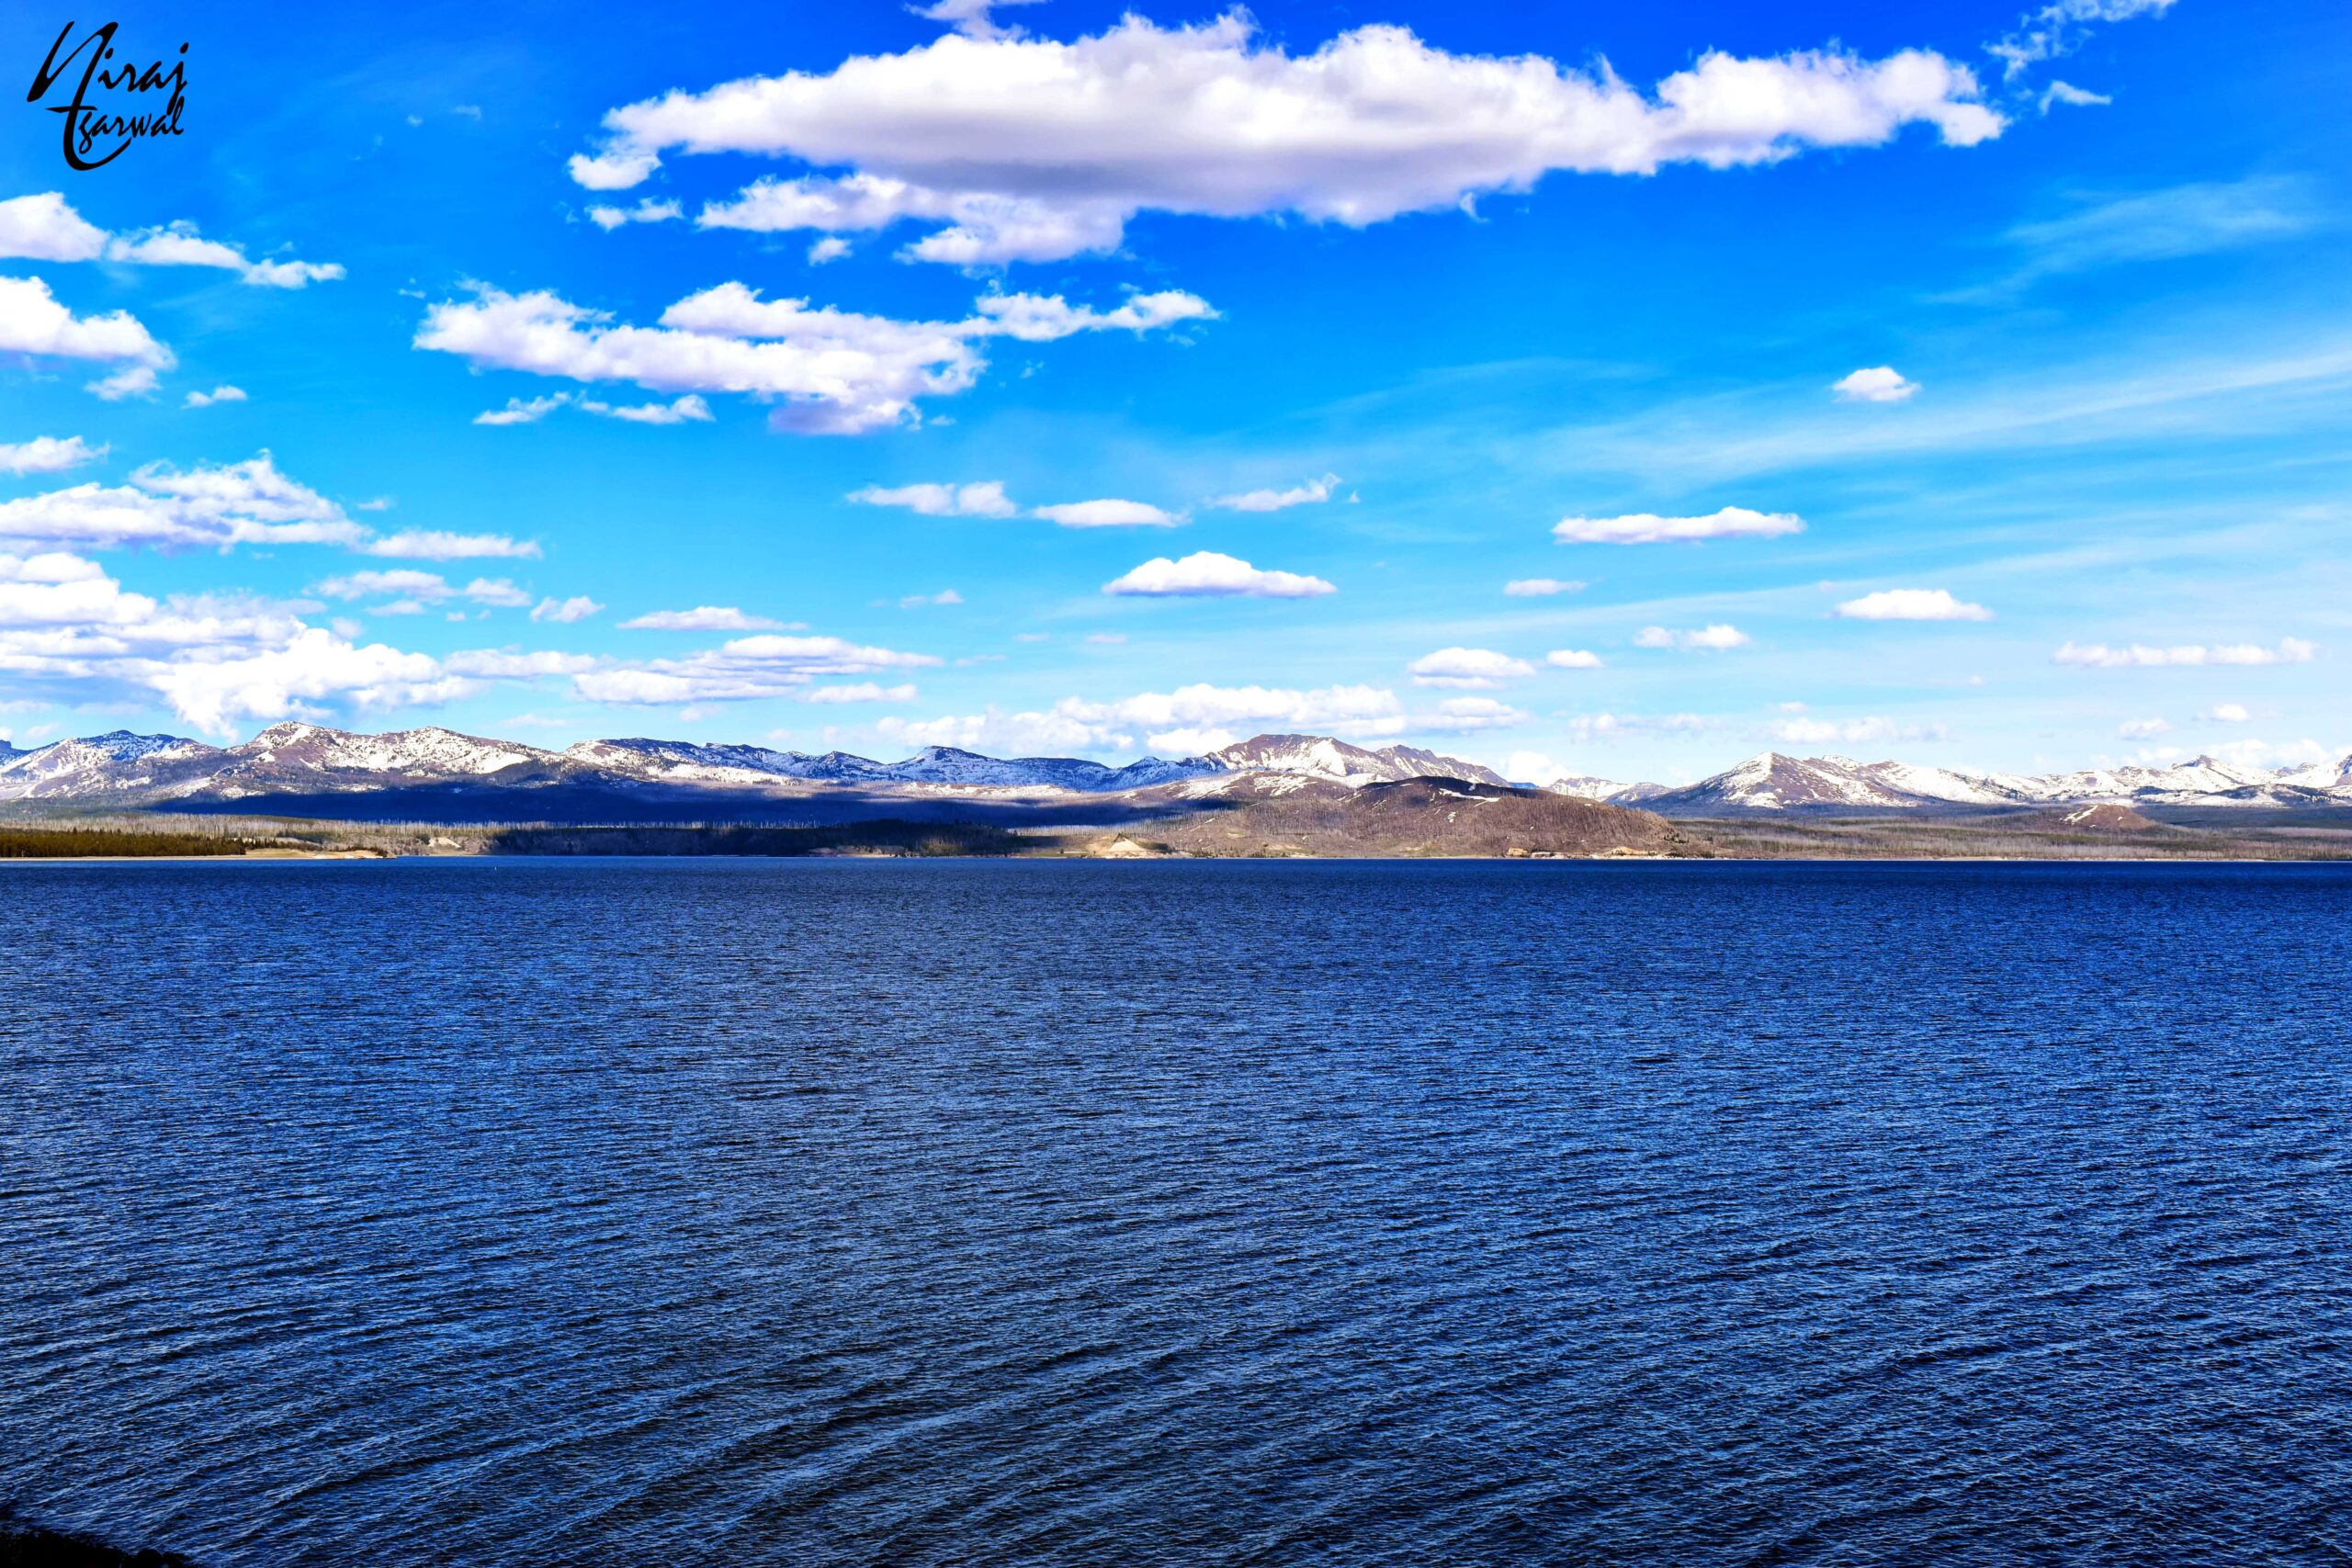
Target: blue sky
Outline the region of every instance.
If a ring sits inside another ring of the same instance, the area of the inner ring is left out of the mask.
[[[946,4],[937,18],[890,4],[654,8],[583,26],[560,6],[420,6],[391,24],[260,5],[123,8],[119,54],[187,59],[184,132],[78,173],[40,105],[0,112],[0,727],[18,745],[119,726],[230,738],[297,715],[374,729],[429,722],[544,744],[630,734],[901,754],[924,742],[1118,758],[1290,728],[1429,744],[1514,769],[1685,781],[1766,748],[2030,771],[2211,751],[2265,765],[2352,750],[2340,661],[2352,643],[2346,538],[2352,337],[2344,210],[2352,24],[2339,6],[2104,0],[1917,6],[1164,6]],[[0,48],[28,82],[66,18],[15,11]]]

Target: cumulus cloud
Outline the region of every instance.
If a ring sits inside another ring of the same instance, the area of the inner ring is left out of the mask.
[[[2119,727],[2119,737],[2129,739],[2153,739],[2171,732],[2174,726],[2161,716],[2143,720],[2126,721]]]
[[[658,200],[649,197],[629,208],[602,204],[592,206],[587,214],[591,221],[607,232],[632,223],[657,223],[682,219],[684,213],[680,203],[673,199]]]
[[[1506,680],[1530,676],[1535,671],[1532,664],[1496,650],[1448,646],[1413,660],[1407,668],[1416,685],[1480,690],[1494,689]]]
[[[104,400],[116,401],[129,398],[152,396],[159,388],[156,369],[147,366],[135,366],[87,383],[85,389]]]
[[[960,486],[925,483],[887,489],[870,485],[850,493],[845,499],[859,504],[903,507],[927,516],[981,516],[1000,518],[1015,515],[1020,508],[1007,497],[1001,481],[989,481]]]
[[[1831,389],[1840,400],[1893,403],[1906,400],[1918,391],[1918,384],[1906,378],[1891,367],[1883,366],[1854,370],[1833,384]]]
[[[585,595],[577,595],[559,600],[551,596],[543,598],[531,609],[530,619],[534,622],[572,624],[587,618],[602,611],[605,606]]]
[[[2199,719],[2207,722],[2236,724],[2249,722],[2252,717],[2250,711],[2244,705],[2233,703],[2223,703],[2203,711],[2199,714]]]
[[[185,472],[159,463],[140,468],[120,487],[87,483],[0,503],[0,540],[86,548],[152,547],[225,547],[240,544],[359,544],[367,536],[336,504],[277,470],[268,452],[239,464],[199,466]]]
[[[1794,514],[1762,513],[1741,507],[1727,506],[1702,516],[1670,517],[1642,513],[1600,518],[1577,516],[1566,517],[1551,530],[1560,543],[1594,543],[1622,545],[1747,537],[1775,537],[1802,532],[1805,525]]]
[[[571,393],[559,393],[532,399],[510,398],[503,408],[484,411],[475,415],[471,423],[487,426],[508,426],[536,423],[571,400]]]
[[[851,254],[852,247],[849,242],[837,236],[829,236],[811,243],[807,253],[807,261],[813,265],[820,265]]]
[[[103,444],[93,447],[77,435],[64,438],[42,436],[19,444],[0,443],[0,469],[17,476],[62,472],[105,457],[110,448]]]
[[[202,238],[194,224],[184,220],[154,229],[110,238],[105,250],[106,261],[150,265],[191,265],[234,271],[246,285],[284,288],[300,288],[314,281],[339,280],[346,275],[340,264],[314,264],[297,261],[250,261],[238,246]]]
[[[808,687],[796,694],[797,700],[819,704],[842,704],[888,701],[901,702],[913,700],[917,694],[917,687],[910,683],[884,686],[872,682]]]
[[[405,530],[367,542],[363,547],[366,554],[379,558],[434,560],[437,562],[470,558],[537,558],[543,554],[537,541],[518,541],[507,536],[492,534],[467,535],[437,530]],[[362,503],[362,510],[371,509],[370,503]]]
[[[127,591],[94,563],[62,551],[23,557],[0,554],[0,672],[16,690],[53,693],[63,701],[164,699],[182,719],[209,733],[224,733],[241,717],[279,718],[323,701],[361,708],[445,701],[469,687],[429,659],[306,625],[282,607],[232,596],[182,595],[162,601]]]
[[[2254,666],[2307,662],[2315,656],[2317,644],[2289,637],[2271,649],[2257,644],[2157,646],[2136,644],[2116,647],[2097,643],[2088,644],[2064,643],[2052,656],[2054,663],[2094,668],[2138,668],[2221,666]]]
[[[1301,689],[1252,686],[1226,688],[1200,682],[1165,693],[1147,693],[1106,703],[1069,696],[1046,709],[1007,713],[992,706],[980,714],[914,721],[887,717],[876,726],[883,733],[911,745],[942,744],[1003,754],[1100,751],[1125,753],[1142,747],[1164,754],[1191,754],[1215,750],[1264,731],[1304,731],[1359,739],[1393,737],[1405,731],[1409,718],[1393,691],[1364,685]]]
[[[1042,505],[1034,509],[1034,515],[1069,528],[1146,526],[1166,527],[1181,525],[1187,520],[1182,513],[1171,513],[1152,504],[1127,500],[1106,498],[1076,502]]]
[[[1301,505],[1327,502],[1341,479],[1335,474],[1327,473],[1319,479],[1288,489],[1260,489],[1212,499],[1206,504],[1217,508],[1250,513],[1267,513]]]
[[[126,310],[81,318],[55,299],[47,283],[40,277],[0,277],[0,352],[125,366],[123,386],[128,389],[153,390],[156,371],[175,366],[175,355]]]
[[[1505,584],[1503,592],[1510,597],[1544,597],[1582,592],[1589,584],[1582,581],[1544,578],[1512,580]]]
[[[239,247],[202,238],[194,224],[184,220],[129,234],[112,235],[82,219],[60,192],[49,192],[0,201],[0,256],[62,262],[105,260],[118,264],[207,266],[236,272],[247,285],[299,288],[312,281],[338,279],[345,275],[341,265],[249,260]]]
[[[1635,637],[1635,646],[1645,649],[1662,649],[1687,651],[1721,651],[1747,645],[1752,640],[1732,625],[1716,623],[1693,630],[1652,626],[1643,629]]]
[[[191,409],[198,409],[224,402],[240,402],[247,400],[247,395],[243,389],[232,385],[222,384],[215,387],[209,391],[191,390],[186,394],[183,406]]]
[[[574,676],[573,692],[583,700],[624,705],[645,705],[748,700],[788,696],[820,678],[936,665],[941,661],[934,657],[854,644],[836,637],[763,634],[732,639],[720,647],[679,659],[613,665]]]
[[[1575,649],[1558,649],[1548,652],[1545,657],[1546,665],[1553,668],[1582,670],[1602,668],[1603,661],[1598,655],[1588,650]]]
[[[959,394],[974,385],[988,364],[979,345],[997,336],[1037,344],[1087,332],[1125,330],[1139,333],[1215,315],[1204,301],[1178,290],[1136,296],[1109,311],[1071,305],[1059,297],[991,293],[976,301],[972,315],[960,321],[914,321],[808,306],[805,299],[766,300],[741,283],[728,282],[669,306],[654,328],[620,324],[545,290],[516,295],[476,284],[472,299],[432,305],[413,341],[417,348],[460,355],[476,367],[507,368],[583,382],[628,382],[660,393],[732,392],[779,403],[770,421],[778,428],[815,434],[855,434],[910,421],[920,397]],[[476,423],[521,423],[540,417],[571,395],[558,394],[479,418]]]
[[[620,623],[622,629],[713,631],[783,630],[784,624],[767,617],[751,615],[737,607],[705,605],[687,610],[651,612]]]
[[[1960,601],[1946,590],[1900,589],[1876,592],[1838,604],[1832,614],[1840,618],[1879,621],[1989,621],[1993,614],[1982,605]]]
[[[95,260],[105,252],[107,232],[85,221],[58,191],[0,200],[0,257],[65,262]]]
[[[1049,260],[1116,249],[1131,217],[1147,210],[1234,218],[1287,214],[1361,227],[1408,212],[1456,208],[1485,193],[1525,191],[1555,171],[1644,175],[1678,162],[1719,168],[1775,163],[1814,147],[1879,146],[1910,124],[1931,125],[1948,145],[1974,145],[2004,129],[1968,70],[1930,51],[1908,49],[1873,62],[1836,47],[1753,59],[1710,51],[1645,94],[1601,62],[1565,68],[1544,58],[1452,54],[1394,25],[1360,26],[1301,55],[1259,38],[1253,20],[1238,10],[1201,25],[1163,28],[1133,13],[1101,34],[1067,42],[991,32],[951,36],[899,54],[855,57],[831,73],[756,76],[616,107],[605,117],[602,145],[570,161],[573,180],[590,189],[628,188],[650,176],[667,152],[749,153],[850,173],[760,180],[732,202],[707,207],[696,220],[707,227],[859,231],[908,222],[932,226],[901,255],[963,266]]]
[[[1321,596],[1336,592],[1334,585],[1319,578],[1283,571],[1257,569],[1245,560],[1221,553],[1203,551],[1177,559],[1156,557],[1103,586],[1103,593],[1132,596],[1232,596],[1293,598]]]
[[[673,425],[682,423],[712,422],[714,417],[705,399],[696,394],[686,394],[666,403],[616,406],[594,400],[581,399],[578,405],[583,411],[595,415],[648,425]]]
[[[498,607],[519,607],[530,603],[530,596],[507,579],[478,578],[459,588],[438,574],[408,568],[387,570],[366,570],[326,578],[310,587],[312,593],[346,602],[364,597],[377,597],[420,606],[461,597],[479,604]]]

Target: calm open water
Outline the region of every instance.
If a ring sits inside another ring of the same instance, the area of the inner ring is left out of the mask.
[[[2352,1562],[2352,869],[2329,867],[563,862],[0,866],[0,1494],[29,1517],[226,1564],[2256,1564]]]

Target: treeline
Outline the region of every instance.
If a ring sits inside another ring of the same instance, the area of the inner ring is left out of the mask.
[[[0,828],[0,859],[141,858],[203,856],[240,856],[246,851],[246,840],[215,834],[155,832],[102,829],[29,829]]]
[[[695,827],[510,828],[485,833],[482,847],[490,854],[560,855],[796,857],[866,854],[912,857],[1003,856],[1031,846],[1020,835],[1001,828],[978,823],[934,823],[886,819],[816,827],[772,827],[743,825]]]

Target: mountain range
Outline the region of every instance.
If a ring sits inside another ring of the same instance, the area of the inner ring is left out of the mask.
[[[997,758],[937,745],[891,763],[838,751],[820,753],[637,738],[583,741],[559,751],[431,727],[369,736],[290,720],[225,749],[186,738],[116,731],[23,750],[0,744],[0,802],[218,809],[275,798],[329,814],[338,796],[395,795],[423,814],[435,799],[464,799],[471,811],[530,819],[559,797],[574,803],[572,816],[592,807],[724,815],[741,802],[866,793],[952,797],[1119,796],[1134,813],[1227,792],[1226,780],[1264,778],[1253,795],[1281,794],[1284,778],[1325,780],[1352,788],[1435,776],[1500,787],[1512,783],[1481,764],[1408,746],[1368,749],[1326,736],[1271,733],[1195,757],[1146,758],[1121,767],[1074,758]],[[1569,774],[1533,782],[1547,792],[1685,817],[1785,813],[1971,812],[2111,801],[2138,807],[2312,808],[2352,807],[2352,760],[2263,771],[2204,756],[2177,764],[2024,775],[1767,752],[1699,783],[1676,788]]]

